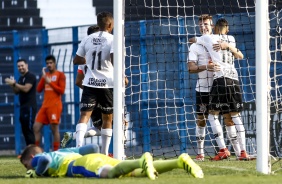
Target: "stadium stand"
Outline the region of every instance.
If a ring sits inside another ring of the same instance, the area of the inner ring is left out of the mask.
[[[41,28],[45,27],[42,24],[42,19],[39,14],[40,10],[37,7],[37,1],[35,0],[1,0],[0,17],[0,31],[16,30],[31,29]]]

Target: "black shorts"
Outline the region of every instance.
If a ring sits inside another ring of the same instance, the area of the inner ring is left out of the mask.
[[[208,115],[208,111],[209,97],[209,92],[200,92],[196,91],[196,113],[199,115],[204,115],[202,114]]]
[[[209,110],[211,110],[220,111],[221,113],[238,112],[242,111],[243,107],[242,98],[242,93],[239,85],[239,81],[227,78],[222,77],[214,80],[210,94],[209,103]]]
[[[96,109],[98,104],[100,105],[101,111],[104,114],[112,114],[113,112],[113,88],[93,88],[85,86],[84,86],[80,104],[80,110],[83,111],[92,111]]]
[[[102,126],[102,114],[100,106],[99,108],[99,103],[97,107],[97,108],[92,111],[91,117],[92,123],[94,127],[98,128]]]

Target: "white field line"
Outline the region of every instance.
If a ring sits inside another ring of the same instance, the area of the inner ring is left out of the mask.
[[[205,165],[205,167],[209,167],[218,168],[226,169],[238,171],[247,171],[247,169],[234,167],[223,166],[213,165]]]

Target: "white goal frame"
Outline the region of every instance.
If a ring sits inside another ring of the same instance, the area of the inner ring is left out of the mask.
[[[123,0],[114,0],[114,36],[114,92],[114,101],[113,134],[113,154],[114,158],[121,160],[123,159],[124,153],[124,148],[122,140],[123,136],[123,132],[122,128],[123,122],[123,86],[122,81],[123,83],[123,75],[121,75],[125,72],[123,71],[124,59],[124,46],[123,39],[124,41],[123,31],[124,27],[123,12],[124,6]]]
[[[270,119],[269,118],[269,109],[270,109],[268,101],[269,89],[269,64],[270,60],[269,55],[269,24],[268,1],[256,1],[256,5],[255,12],[256,15],[255,20],[256,25],[255,26],[256,33],[255,37],[256,45],[255,43],[256,57],[256,109],[257,115],[256,113],[257,145],[257,171],[266,174],[270,174],[271,170],[271,167],[269,155],[269,145],[270,141],[269,126]]]

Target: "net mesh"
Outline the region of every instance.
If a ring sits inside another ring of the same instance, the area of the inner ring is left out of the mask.
[[[198,24],[198,17],[202,14],[211,14],[215,23],[218,18],[223,17],[228,20],[230,28],[229,34],[235,37],[237,46],[244,55],[244,60],[235,61],[235,66],[239,75],[239,82],[243,95],[244,109],[240,114],[246,130],[246,142],[248,154],[256,155],[256,117],[255,100],[256,96],[255,63],[255,2],[251,0],[223,1],[210,1],[206,0],[196,1],[190,1],[176,0],[172,1],[162,0],[125,0],[125,34],[126,56],[125,60],[126,74],[130,80],[126,90],[125,102],[127,107],[127,118],[129,122],[126,153],[127,157],[139,156],[143,151],[150,151],[155,156],[162,156],[166,158],[175,157],[184,151],[195,156],[197,152],[195,129],[196,125],[196,113],[195,104],[196,97],[195,88],[197,80],[197,75],[188,72],[187,63],[187,57],[190,46],[187,39],[200,35]],[[271,120],[270,124],[271,142],[271,155],[275,157],[281,156],[281,103],[280,89],[281,85],[280,77],[281,73],[281,15],[281,5],[275,1],[271,1],[269,5],[270,15],[270,43],[271,61],[270,65],[271,89]],[[213,157],[218,151],[209,123],[207,123],[205,142],[205,156]],[[227,137],[225,128],[223,128],[225,140],[229,149],[235,154]],[[223,117],[219,118],[223,126]]]

